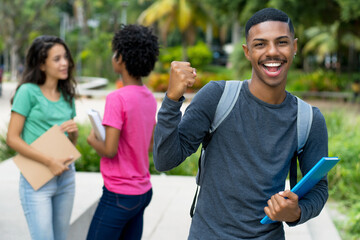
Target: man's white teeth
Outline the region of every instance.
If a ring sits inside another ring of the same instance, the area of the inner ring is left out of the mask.
[[[264,64],[266,67],[278,67],[282,64],[280,63],[268,63]]]

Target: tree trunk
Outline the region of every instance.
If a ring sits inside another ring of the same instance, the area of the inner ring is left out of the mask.
[[[213,30],[212,25],[209,21],[206,26],[206,42],[209,48],[211,47],[213,38]]]
[[[349,73],[353,71],[355,69],[354,66],[355,50],[355,45],[353,41],[349,46],[348,59],[348,71]]]
[[[121,8],[122,6],[121,15],[121,23],[125,25],[127,24],[127,9],[128,5],[129,5],[127,1],[123,1],[122,3],[121,1]]]
[[[188,61],[187,49],[187,45],[185,33],[183,33],[181,34],[182,40],[182,60],[184,61]]]
[[[7,46],[4,50],[4,72],[8,72],[9,70],[9,52]]]
[[[69,29],[70,23],[70,18],[68,13],[63,13],[65,12],[61,13],[60,24],[60,38],[64,40],[65,42],[66,40],[66,34]]]
[[[236,18],[234,22],[233,21],[232,30],[232,43],[234,47],[240,40],[240,27],[239,23]]]
[[[83,1],[79,0],[76,0],[74,3],[76,18],[77,23],[81,30],[81,34],[82,36],[86,36],[87,30],[87,24],[85,20],[84,6]],[[76,73],[78,76],[82,76],[82,61],[80,57],[79,57],[77,62],[76,63]],[[77,41],[77,56],[80,56],[83,46],[83,38],[80,36]]]
[[[308,73],[309,71],[310,73],[311,68],[310,66],[308,57],[304,57],[303,60],[303,68],[304,72]]]
[[[17,44],[14,41],[11,45],[10,52],[10,61],[11,75],[10,80],[13,81],[17,81],[18,60],[18,56],[17,52],[18,48]]]
[[[187,44],[183,42],[182,45],[182,60],[184,61],[188,61],[187,48]]]
[[[337,74],[341,74],[342,69],[340,68],[342,68],[341,64],[341,60],[340,51],[338,51],[337,56],[336,67],[335,65],[336,72]]]
[[[219,35],[220,45],[223,46],[225,44],[228,30],[228,25],[224,25],[220,27],[219,31]]]

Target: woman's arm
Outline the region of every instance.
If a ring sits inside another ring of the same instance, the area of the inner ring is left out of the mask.
[[[47,166],[54,175],[59,175],[63,172],[69,168],[65,166],[66,162],[70,161],[74,157],[70,157],[61,159],[56,159],[52,157],[45,155],[33,148],[24,141],[21,136],[26,118],[22,115],[12,111],[9,126],[7,136],[7,143],[9,147],[10,147],[20,154],[24,156],[39,162]]]
[[[69,137],[69,138],[74,145],[76,145],[78,137],[78,127],[74,120],[72,119],[67,121],[63,123],[62,123],[60,127],[63,132],[67,132]]]
[[[87,139],[88,143],[92,146],[101,157],[112,158],[117,154],[119,141],[120,134],[120,130],[109,126],[105,126],[105,128],[106,136],[105,141],[98,140],[95,135],[93,130],[91,130],[91,132]]]

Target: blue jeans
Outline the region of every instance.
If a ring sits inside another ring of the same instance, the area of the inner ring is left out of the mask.
[[[99,239],[114,240],[124,239],[129,240],[140,240],[142,235],[143,227],[143,216],[145,208],[149,205],[152,197],[152,188],[147,193],[140,195],[127,195],[117,194],[109,191],[103,186],[103,193],[91,223],[87,237],[87,240]]]
[[[35,192],[32,187],[22,175],[20,177],[20,189],[19,187],[20,198],[32,240],[66,240],[67,236],[74,199],[75,191],[75,167],[73,163],[69,167],[68,171],[63,172],[60,176],[56,176]]]

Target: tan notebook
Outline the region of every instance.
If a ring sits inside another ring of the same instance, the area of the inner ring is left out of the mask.
[[[32,143],[31,146],[36,149],[45,154],[58,158],[65,158],[70,156],[74,157],[72,161],[66,164],[68,165],[72,162],[78,159],[81,155],[79,152],[65,134],[61,131],[59,126],[55,125],[51,128]],[[27,180],[35,190],[37,190],[53,178],[54,176],[47,166],[39,162],[32,160],[21,155],[17,154],[13,159],[20,171]]]

